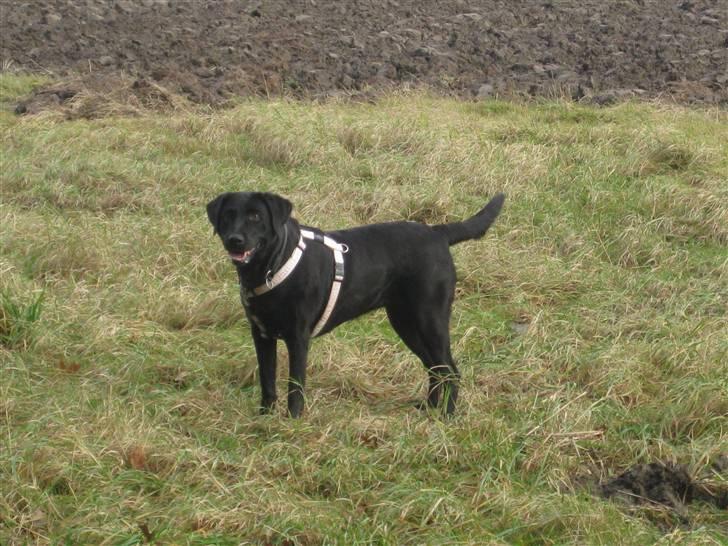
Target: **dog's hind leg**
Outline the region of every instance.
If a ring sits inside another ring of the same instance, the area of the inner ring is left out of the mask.
[[[406,344],[420,359],[428,370],[429,382],[427,405],[434,408],[441,404],[448,415],[454,412],[458,394],[459,372],[451,355],[449,332],[449,321],[452,298],[447,292],[445,297],[423,297],[422,291],[415,291],[417,296],[408,290],[399,293],[386,306],[387,315],[394,329]]]

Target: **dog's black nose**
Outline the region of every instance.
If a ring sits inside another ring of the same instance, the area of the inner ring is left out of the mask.
[[[232,246],[241,247],[244,245],[245,241],[243,237],[239,235],[234,234],[227,237],[227,244]]]

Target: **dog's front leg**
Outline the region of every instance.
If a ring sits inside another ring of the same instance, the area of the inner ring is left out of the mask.
[[[303,410],[304,404],[304,392],[308,350],[310,340],[308,336],[301,335],[296,337],[285,340],[289,354],[288,406],[289,413],[292,417],[296,418],[300,416]]]
[[[260,414],[266,414],[270,413],[277,399],[276,390],[276,366],[277,362],[276,351],[276,340],[263,337],[258,327],[253,325],[251,329],[257,356],[262,395],[260,409]]]

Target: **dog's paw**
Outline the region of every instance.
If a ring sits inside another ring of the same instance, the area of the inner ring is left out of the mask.
[[[427,411],[431,409],[430,405],[428,404],[427,400],[412,400],[411,402],[412,404],[415,408],[416,409],[420,411]]]
[[[426,399],[424,400],[412,400],[411,403],[417,410],[435,417],[450,418],[454,416],[454,406],[447,405],[443,407],[442,405],[438,406],[434,406]]]
[[[268,415],[272,414],[274,409],[275,403],[275,399],[273,400],[264,400],[259,407],[259,415]]]

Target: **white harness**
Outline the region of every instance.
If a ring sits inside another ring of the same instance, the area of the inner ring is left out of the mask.
[[[306,247],[305,238],[322,243],[333,251],[335,266],[335,272],[328,300],[323,312],[312,332],[312,337],[316,336],[325,326],[333,311],[339,295],[344,276],[344,259],[343,254],[349,250],[347,245],[338,243],[326,235],[301,228],[299,242],[290,257],[275,274],[268,272],[265,283],[252,290],[252,295],[257,296],[267,293],[283,282],[294,271],[300,260]]]

